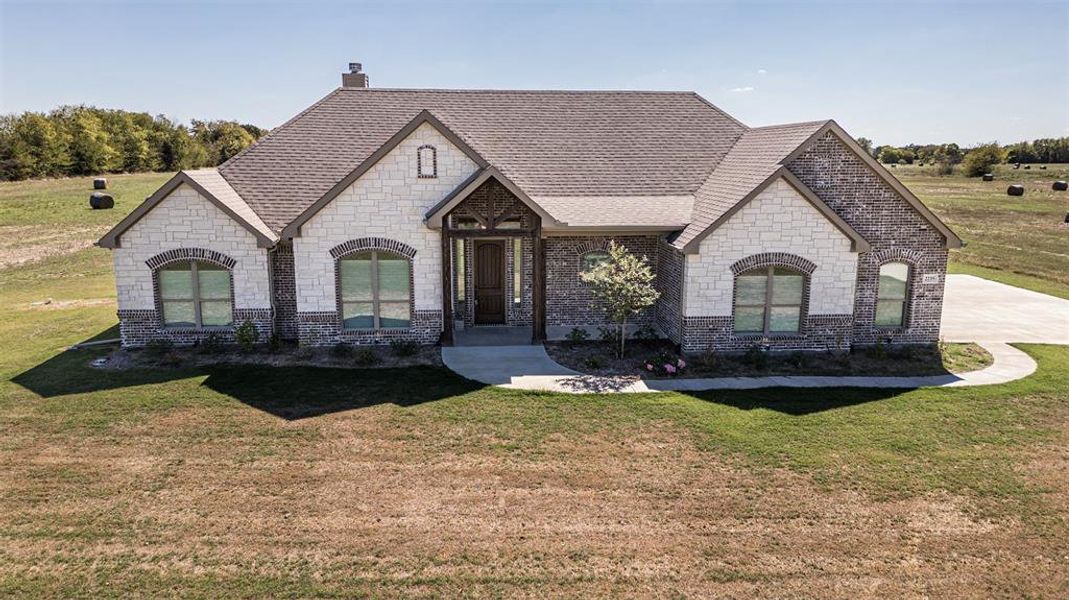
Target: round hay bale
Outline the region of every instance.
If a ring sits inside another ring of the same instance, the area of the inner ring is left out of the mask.
[[[114,207],[114,200],[111,195],[103,192],[93,192],[90,197],[90,205],[92,209],[110,209]]]
[[[985,173],[987,174],[983,174],[982,179],[983,181],[988,182],[993,181],[994,177],[992,173]]]
[[[106,178],[95,178],[93,182],[93,190],[103,190],[107,188],[107,182]]]
[[[1038,168],[1041,170],[1047,170],[1047,166],[1046,165],[1042,165]]]
[[[1025,189],[1023,185],[1018,185],[1010,185],[1007,190],[1007,194],[1011,196],[1023,196]]]
[[[1025,170],[1029,170],[1031,169],[1031,165],[1025,165],[1024,168]]]
[[[1065,191],[1069,190],[1069,182],[1063,180],[1059,180],[1052,183],[1052,190],[1057,191]]]
[[[892,163],[890,165],[891,168],[896,168],[898,164]]]

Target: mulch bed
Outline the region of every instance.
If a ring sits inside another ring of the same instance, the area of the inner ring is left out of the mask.
[[[754,352],[742,354],[707,353],[698,355],[682,356],[675,352],[673,344],[665,340],[629,342],[625,358],[618,358],[608,343],[596,341],[574,342],[550,342],[545,344],[548,354],[556,361],[564,366],[583,373],[602,376],[629,376],[647,379],[728,377],[782,375],[895,376],[947,375],[938,347],[867,348],[853,351],[827,352],[818,351],[781,353],[769,352]],[[657,364],[656,358],[666,356],[683,359],[686,365],[682,372],[672,376],[649,372],[645,366],[647,361]]]
[[[389,346],[368,346],[352,348],[348,350],[331,348],[300,348],[293,346],[285,346],[273,351],[265,347],[246,352],[230,347],[219,350],[210,350],[193,347],[170,348],[164,351],[155,351],[151,349],[117,349],[106,356],[106,360],[93,366],[106,369],[155,368],[194,368],[225,364],[249,364],[285,367],[299,366],[345,368],[399,368],[417,366],[442,366],[440,348],[435,346],[417,346],[411,355],[400,356]]]

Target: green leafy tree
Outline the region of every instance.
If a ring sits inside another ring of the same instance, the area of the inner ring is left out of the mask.
[[[963,160],[962,165],[966,175],[972,177],[980,176],[990,171],[993,165],[1001,163],[1005,161],[1007,153],[996,143],[990,143],[978,146],[968,151]]]
[[[596,306],[602,310],[619,329],[619,344],[618,353],[621,359],[624,355],[626,337],[625,332],[628,320],[655,303],[659,296],[652,283],[655,276],[646,257],[640,258],[629,252],[622,246],[613,241],[608,248],[609,259],[597,265],[581,275],[582,280],[589,285],[597,302]]]
[[[26,113],[13,120],[10,139],[12,155],[14,159],[12,166],[16,179],[31,177],[43,177],[60,175],[66,170],[69,159],[65,135],[47,117],[38,113]]]
[[[863,137],[856,138],[856,142],[864,149],[867,154],[873,155],[873,144],[871,140],[867,138]]]

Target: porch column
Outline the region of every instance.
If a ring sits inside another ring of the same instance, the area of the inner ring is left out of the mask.
[[[454,342],[453,330],[454,326],[452,303],[453,292],[452,287],[452,270],[453,266],[451,238],[448,229],[448,216],[443,221],[441,231],[441,261],[442,283],[442,300],[443,328],[441,342],[443,346],[452,346]]]
[[[532,292],[533,312],[532,343],[541,343],[546,339],[545,280],[545,259],[544,246],[542,238],[542,229],[541,218],[536,215],[534,229],[532,237],[532,280],[533,288]]]

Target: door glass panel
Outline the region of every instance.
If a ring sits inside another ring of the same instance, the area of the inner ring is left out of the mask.
[[[203,326],[225,326],[232,323],[232,319],[230,302],[228,301],[206,301],[201,303],[201,317]]]
[[[745,275],[739,276],[736,280],[736,304],[741,305],[763,305],[765,302],[767,277],[764,273],[759,275]]]
[[[774,273],[772,301],[773,304],[790,304],[801,305],[804,279],[801,274],[787,270],[776,269]]]
[[[513,239],[513,302],[517,304],[521,303],[522,299],[522,256],[522,239]]]
[[[379,299],[384,301],[393,300],[409,300],[409,261],[403,257],[379,253],[378,258]]]
[[[341,288],[342,298],[348,300],[372,300],[371,271],[371,253],[361,253],[349,258],[344,259],[340,263]]]
[[[370,329],[374,328],[373,312],[373,305],[369,302],[347,302],[343,304],[343,327],[347,329]]]
[[[790,307],[772,307],[770,311],[770,331],[778,333],[791,333],[799,331],[800,317],[800,308],[795,306]]]
[[[457,300],[461,302],[465,300],[466,293],[465,284],[465,245],[463,239],[456,239],[455,244],[456,268],[455,278],[456,280],[456,288]]]
[[[165,301],[163,304],[163,314],[165,326],[184,326],[193,327],[196,325],[194,303],[191,301]]]
[[[881,300],[877,302],[875,321],[877,326],[894,327],[899,327],[903,325],[904,306],[904,302],[897,300]]]
[[[198,263],[198,274],[200,298],[205,299],[229,299],[230,295],[230,272],[220,267],[206,263]]]
[[[158,279],[160,287],[160,294],[162,299],[193,299],[192,276],[190,263],[186,262],[169,266],[159,271],[158,275]]]
[[[735,309],[734,331],[741,333],[763,332],[764,318],[764,307],[746,307],[740,306]]]
[[[380,303],[380,328],[407,328],[410,324],[409,304],[406,302],[401,303],[389,302]]]

